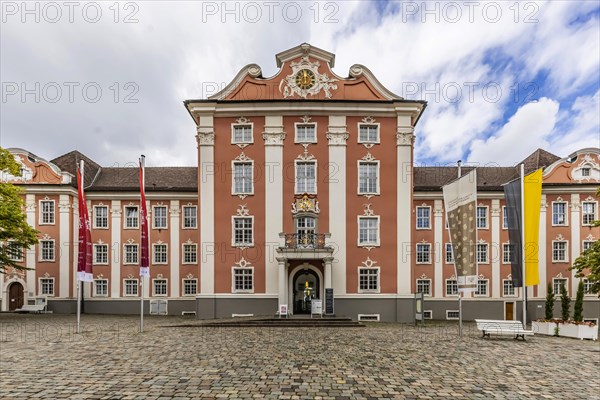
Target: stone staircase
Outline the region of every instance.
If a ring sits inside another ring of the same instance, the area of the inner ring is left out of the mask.
[[[289,318],[269,317],[250,317],[222,320],[214,320],[201,322],[194,324],[190,324],[174,325],[178,327],[267,327],[290,328],[309,328],[326,327],[349,328],[366,327],[362,323],[355,321],[348,317],[326,317],[320,318],[318,317],[312,318],[304,316],[294,316]]]

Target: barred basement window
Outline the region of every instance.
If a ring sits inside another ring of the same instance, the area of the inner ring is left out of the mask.
[[[429,229],[430,227],[430,207],[422,206],[416,208],[416,225],[417,229]]]
[[[446,319],[449,320],[455,320],[459,319],[460,315],[460,312],[457,310],[446,310]]]
[[[41,201],[40,224],[46,225],[50,225],[55,223],[55,204],[53,200]]]
[[[197,263],[197,244],[184,244],[183,247],[183,263],[186,264],[193,264]]]
[[[138,280],[136,279],[125,279],[124,282],[124,290],[125,296],[137,296],[138,294]]]
[[[99,229],[108,228],[108,207],[106,206],[94,206],[94,228]]]
[[[94,252],[93,263],[96,264],[100,265],[104,265],[108,264],[108,245],[106,244],[94,244],[93,247]]]
[[[515,289],[513,280],[506,279],[502,281],[503,283],[503,295],[508,297],[509,296],[515,296]]]
[[[138,262],[138,245],[136,244],[127,244],[125,245],[124,246],[124,264],[137,264]]]
[[[96,279],[98,280],[94,280],[94,295],[100,297],[107,296],[108,294],[108,280],[106,279]]]
[[[167,280],[165,279],[154,279],[153,282],[153,296],[166,296],[167,294]]]
[[[168,253],[167,250],[167,244],[154,244],[152,245],[153,249],[153,264],[167,264]]]
[[[454,263],[453,248],[451,243],[446,243],[445,246],[445,257],[446,263]]]
[[[591,226],[597,218],[596,217],[596,202],[583,202],[582,205],[582,224],[586,226]]]
[[[482,207],[477,207],[476,224],[478,229],[484,229],[488,227],[487,217],[487,213],[488,207],[484,206],[480,206]]]
[[[364,292],[375,292],[379,291],[379,268],[359,268],[359,291]]]
[[[136,206],[126,206],[125,209],[125,228],[132,229],[138,228],[139,219],[138,216],[138,207]]]
[[[253,269],[249,268],[233,268],[234,291],[241,292],[249,292],[253,291]]]
[[[184,279],[183,282],[184,296],[189,296],[196,295],[197,293],[197,279]]]
[[[55,257],[55,253],[54,240],[40,240],[40,249],[41,247],[40,261],[54,261]]]
[[[54,296],[54,278],[41,278],[40,281],[40,294],[43,295]]]
[[[233,217],[233,246],[253,246],[253,219],[250,217]]]
[[[431,263],[430,253],[430,249],[431,245],[427,243],[418,243],[416,246],[416,262],[419,264],[427,264]]]
[[[448,279],[447,281],[446,279],[446,295],[449,296],[453,296],[458,295],[458,289],[457,280],[452,280]]]
[[[166,229],[167,227],[167,207],[165,206],[154,206],[153,209],[153,228],[156,229]]]
[[[553,291],[555,295],[560,295],[561,286],[563,286],[564,285],[567,290],[567,294],[568,292],[567,279],[565,278],[554,278],[553,281]]]
[[[197,207],[195,206],[184,206],[183,209],[183,228],[186,229],[193,229],[197,228]]]
[[[552,202],[552,225],[558,226],[567,225],[566,210],[567,206],[567,202]]]
[[[429,279],[418,279],[416,283],[416,293],[422,293],[426,296],[430,296],[431,292],[431,280]]]
[[[477,262],[480,263],[484,263],[482,264],[488,263],[488,244],[486,243],[478,243],[477,246]]]

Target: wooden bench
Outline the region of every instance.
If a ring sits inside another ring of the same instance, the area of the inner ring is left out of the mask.
[[[525,336],[534,335],[533,331],[523,329],[522,323],[519,321],[493,320],[486,320],[476,319],[477,329],[483,332],[483,337],[490,337],[490,334],[509,335],[515,335],[514,339],[518,339],[519,337],[525,340]]]

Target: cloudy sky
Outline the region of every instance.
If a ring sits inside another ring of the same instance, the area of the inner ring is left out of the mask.
[[[427,100],[429,104],[417,128],[416,157],[418,164],[448,164],[460,159],[475,163],[513,165],[541,146],[562,157],[580,148],[600,145],[600,1],[549,1],[444,2],[402,1],[218,2],[168,1],[100,2],[3,2],[0,38],[0,69],[2,86],[0,146],[23,148],[49,160],[75,148],[105,166],[129,164],[144,152],[149,166],[192,165],[196,163],[195,127],[181,101],[206,97],[227,84],[248,63],[259,63],[266,77],[276,74],[275,54],[305,41],[336,54],[335,73],[346,77],[351,64],[367,65],[387,88],[406,98]]]

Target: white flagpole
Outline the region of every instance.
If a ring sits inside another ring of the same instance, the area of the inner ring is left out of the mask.
[[[527,309],[526,302],[526,290],[525,275],[526,271],[525,264],[526,257],[525,252],[526,247],[525,242],[525,203],[524,199],[525,195],[524,186],[524,164],[520,164],[521,194],[521,220],[522,228],[521,232],[522,248],[522,290],[522,310],[523,314],[522,318],[523,324],[523,329],[526,329],[527,318],[526,313]]]
[[[143,283],[144,281],[144,277],[140,272],[140,292],[141,290],[140,297],[140,332],[144,332],[144,319],[143,321],[144,313],[144,287]],[[141,160],[142,174],[142,187],[145,191],[145,157],[143,154],[140,159]],[[146,218],[146,215],[144,214],[143,218]],[[142,205],[140,203],[140,211]]]
[[[77,282],[76,286],[77,294],[77,334],[81,333],[80,328],[81,305],[82,289],[83,286],[79,278],[79,270],[76,275],[77,275]],[[84,165],[84,161],[80,159],[79,166],[80,173],[81,179],[81,188],[78,187],[78,197],[80,191],[83,191],[83,187]],[[79,217],[81,222],[81,214],[84,210],[80,209],[79,212],[80,213]],[[77,250],[81,252],[81,249]],[[81,245],[81,243],[78,244]]]
[[[463,329],[462,308],[462,302],[463,292],[459,290],[458,294],[459,296],[458,300],[459,306],[459,336],[462,337],[463,335]],[[458,178],[460,179],[462,170],[461,171],[462,160],[458,160],[457,163],[458,166],[457,171]]]

